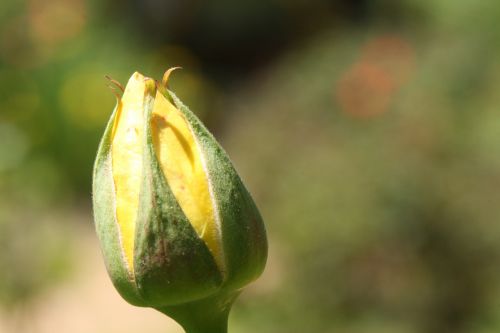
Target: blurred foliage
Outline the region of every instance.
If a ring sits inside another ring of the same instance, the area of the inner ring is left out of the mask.
[[[498,214],[495,203],[500,199],[500,165],[496,147],[500,133],[497,90],[499,77],[496,29],[484,31],[476,19],[488,26],[500,16],[500,6],[492,3],[481,8],[468,3],[430,3],[421,8],[428,11],[425,27],[401,24],[396,30],[392,24],[374,23],[366,28],[326,32],[292,52],[273,69],[259,75],[239,95],[233,96],[235,112],[225,134],[226,146],[253,189],[270,229],[272,255],[279,257],[281,269],[275,289],[247,300],[247,308],[239,308],[240,331],[279,332],[492,332],[498,330],[498,265],[500,229],[494,224]],[[471,28],[464,22],[476,22]],[[455,21],[449,16],[456,11]]]
[[[500,272],[497,263],[500,252],[500,228],[496,224],[500,194],[499,114],[500,54],[499,34],[500,3],[493,1],[410,0],[306,1],[158,1],[27,0],[0,2],[0,245],[0,301],[9,305],[27,300],[44,287],[66,276],[71,265],[71,242],[77,236],[63,211],[89,209],[91,168],[98,140],[115,102],[103,78],[106,73],[123,83],[135,69],[158,78],[166,67],[177,65],[185,67],[172,78],[172,88],[217,133],[258,202],[269,229],[271,252],[266,275],[237,303],[231,321],[234,332],[265,332],[425,333],[462,332],[488,333],[500,330]]]
[[[0,302],[8,309],[12,310],[29,302],[34,295],[49,286],[61,281],[69,275],[71,256],[72,258],[71,246],[68,239],[64,236],[69,232],[61,229],[61,222],[54,223],[54,213],[48,213],[44,216],[40,216],[40,212],[27,211],[20,203],[11,203],[9,208],[2,203],[0,217],[0,244],[2,244],[2,250],[0,254],[0,269],[2,273],[0,283]]]

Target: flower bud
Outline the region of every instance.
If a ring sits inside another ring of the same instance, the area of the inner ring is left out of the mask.
[[[267,243],[262,219],[251,197],[224,151],[200,121],[166,86],[170,69],[161,84],[138,73],[133,74],[115,108],[100,144],[94,168],[93,183],[93,203],[96,228],[108,272],[119,293],[131,304],[156,308],[170,315],[187,328],[191,319],[209,322],[214,313],[223,313],[226,317],[231,304],[241,288],[258,277],[264,268],[267,255]]]

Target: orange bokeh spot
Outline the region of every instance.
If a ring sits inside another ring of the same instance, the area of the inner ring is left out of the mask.
[[[30,26],[33,39],[41,44],[55,45],[74,37],[80,33],[84,27],[87,19],[86,6],[85,0],[30,0],[28,12]]]
[[[386,35],[372,39],[363,48],[361,57],[366,61],[376,64],[390,74],[396,84],[399,85],[404,84],[410,77],[414,69],[415,59],[414,49],[409,42],[399,37],[390,35]]]
[[[383,36],[369,40],[362,48],[357,60],[341,77],[335,89],[335,96],[343,112],[361,118],[367,118],[383,114],[389,110],[394,96],[402,85],[408,81],[414,69],[414,54],[413,47],[404,39],[394,36]]]
[[[372,117],[383,113],[389,108],[394,88],[394,84],[391,76],[381,68],[375,65],[368,63],[358,63],[349,69],[342,77],[337,87],[336,94],[337,99],[343,111],[349,114],[360,117]]]

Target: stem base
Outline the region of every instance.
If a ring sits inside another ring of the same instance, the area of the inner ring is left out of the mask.
[[[220,294],[197,301],[171,306],[160,307],[156,309],[170,317],[176,321],[185,329],[186,333],[227,333],[227,328],[228,318],[231,307],[239,293],[240,292],[235,292],[228,294]]]

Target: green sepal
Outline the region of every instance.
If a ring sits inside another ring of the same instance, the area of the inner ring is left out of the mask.
[[[173,92],[167,91],[177,107],[185,116],[192,129],[206,161],[208,176],[212,186],[220,220],[223,250],[225,263],[224,282],[223,290],[236,290],[256,279],[263,271],[267,257],[267,241],[265,227],[261,216],[252,198],[235,169],[227,154],[213,136],[202,123],[177,97]]]
[[[157,159],[154,148],[150,123],[154,99],[145,102],[143,153],[143,178],[141,190],[134,251],[134,270],[138,288],[143,299],[147,300],[149,306],[156,307],[183,303],[204,298],[216,292],[222,284],[222,276],[212,255],[204,241],[199,237],[180,207],[172,191]]]
[[[93,172],[93,204],[94,218],[96,230],[100,243],[106,267],[109,275],[115,287],[123,298],[133,305],[142,306],[146,306],[139,294],[132,276],[129,272],[124,255],[120,239],[120,231],[116,216],[115,188],[112,171],[111,149],[112,131],[114,122],[120,101],[119,100],[114,110],[106,127],[103,137],[100,142]]]

